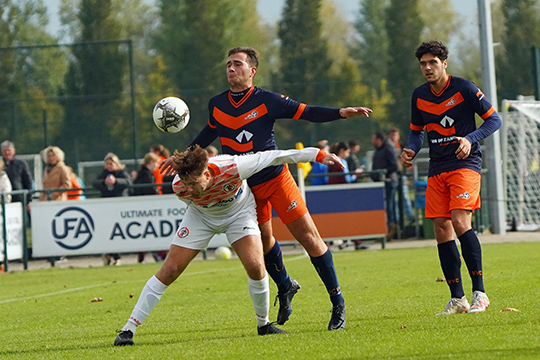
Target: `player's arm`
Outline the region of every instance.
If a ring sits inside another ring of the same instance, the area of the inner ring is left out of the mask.
[[[413,160],[416,155],[421,148],[423,143],[424,137],[424,130],[425,126],[422,119],[420,112],[416,104],[417,100],[416,89],[412,96],[411,103],[411,116],[410,131],[408,141],[408,148],[404,148],[400,156],[400,159],[403,165],[408,168],[413,165]]]
[[[500,117],[491,104],[485,97],[485,95],[472,83],[470,83],[469,96],[472,100],[471,102],[474,110],[484,121],[480,127],[464,137],[456,137],[456,139],[460,144],[456,152],[457,157],[460,159],[464,159],[468,157],[473,143],[481,141],[491,135],[501,127],[502,123]]]
[[[280,150],[264,151],[248,155],[235,156],[238,166],[239,174],[242,179],[246,179],[263,169],[270,166],[288,163],[311,162],[318,162],[327,165],[331,165],[336,164],[342,168],[344,167],[337,155],[331,153],[327,153],[316,148],[309,147],[301,150]]]

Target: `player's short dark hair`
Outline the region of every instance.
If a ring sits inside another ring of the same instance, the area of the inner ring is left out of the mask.
[[[415,55],[419,61],[424,54],[430,53],[437,57],[442,61],[446,60],[448,56],[448,48],[441,41],[437,40],[433,40],[424,42],[415,50]]]
[[[248,57],[249,62],[252,67],[258,68],[259,62],[259,53],[255,49],[248,47],[235,47],[231,49],[230,49],[228,53],[228,56],[239,53],[245,53]]]
[[[208,155],[207,151],[202,148],[198,145],[197,145],[182,152],[175,151],[173,157],[173,163],[172,167],[180,177],[180,178],[184,178],[192,176],[200,176],[206,168],[208,163]]]
[[[379,131],[373,134],[375,138],[385,141],[386,139],[386,137],[384,133]]]

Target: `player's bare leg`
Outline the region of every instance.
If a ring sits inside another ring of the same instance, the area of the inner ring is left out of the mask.
[[[159,301],[161,297],[169,285],[176,280],[185,269],[190,262],[200,251],[189,249],[175,245],[171,245],[170,250],[163,264],[156,274],[148,280],[143,289],[128,321],[115,340],[114,345],[118,346],[133,345],[133,339],[137,326],[141,324],[146,318]]]
[[[248,275],[249,291],[253,304],[255,310],[259,335],[275,334],[280,333],[287,333],[269,322],[268,314],[269,312],[269,296],[270,292],[263,259],[263,248],[261,239],[258,236],[248,235],[233,243],[232,246],[243,264]]]

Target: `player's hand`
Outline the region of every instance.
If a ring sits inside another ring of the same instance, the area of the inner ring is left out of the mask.
[[[342,163],[340,159],[336,154],[332,153],[327,153],[323,159],[322,159],[321,163],[325,165],[332,165],[336,164],[342,169],[344,169],[344,165]]]
[[[339,112],[341,116],[345,118],[349,118],[363,115],[367,117],[369,117],[369,113],[372,113],[372,110],[368,108],[364,107],[349,107],[345,108],[341,108]]]
[[[175,174],[173,167],[173,158],[172,156],[160,162],[159,167],[160,171],[159,172],[164,175],[166,176]]]
[[[464,137],[458,137],[456,136],[455,138],[459,143],[460,144],[458,148],[455,152],[457,154],[457,158],[460,159],[466,159],[470,154],[471,148],[471,144],[469,140]]]
[[[400,159],[403,165],[408,168],[409,166],[410,168],[413,164],[413,159],[415,155],[415,152],[411,149],[404,148],[400,156]]]

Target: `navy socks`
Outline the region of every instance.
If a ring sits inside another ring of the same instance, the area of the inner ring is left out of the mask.
[[[473,291],[478,291],[485,292],[483,283],[482,264],[481,246],[477,236],[474,231],[471,229],[457,238],[460,240],[462,253],[463,258],[467,266],[472,282],[472,287]]]
[[[341,293],[333,261],[333,257],[329,249],[327,252],[322,255],[318,257],[311,257],[311,261],[313,265],[317,271],[320,277],[325,285],[330,297],[333,306],[344,305],[344,299]]]
[[[459,252],[455,240],[438,244],[438,252],[441,266],[447,283],[450,289],[452,298],[460,298],[464,296],[460,269],[461,267],[461,261]]]
[[[284,265],[283,260],[282,253],[279,245],[277,241],[276,241],[274,246],[268,253],[264,255],[265,266],[268,273],[272,279],[276,283],[279,292],[286,292],[291,287],[291,282],[287,272]]]

